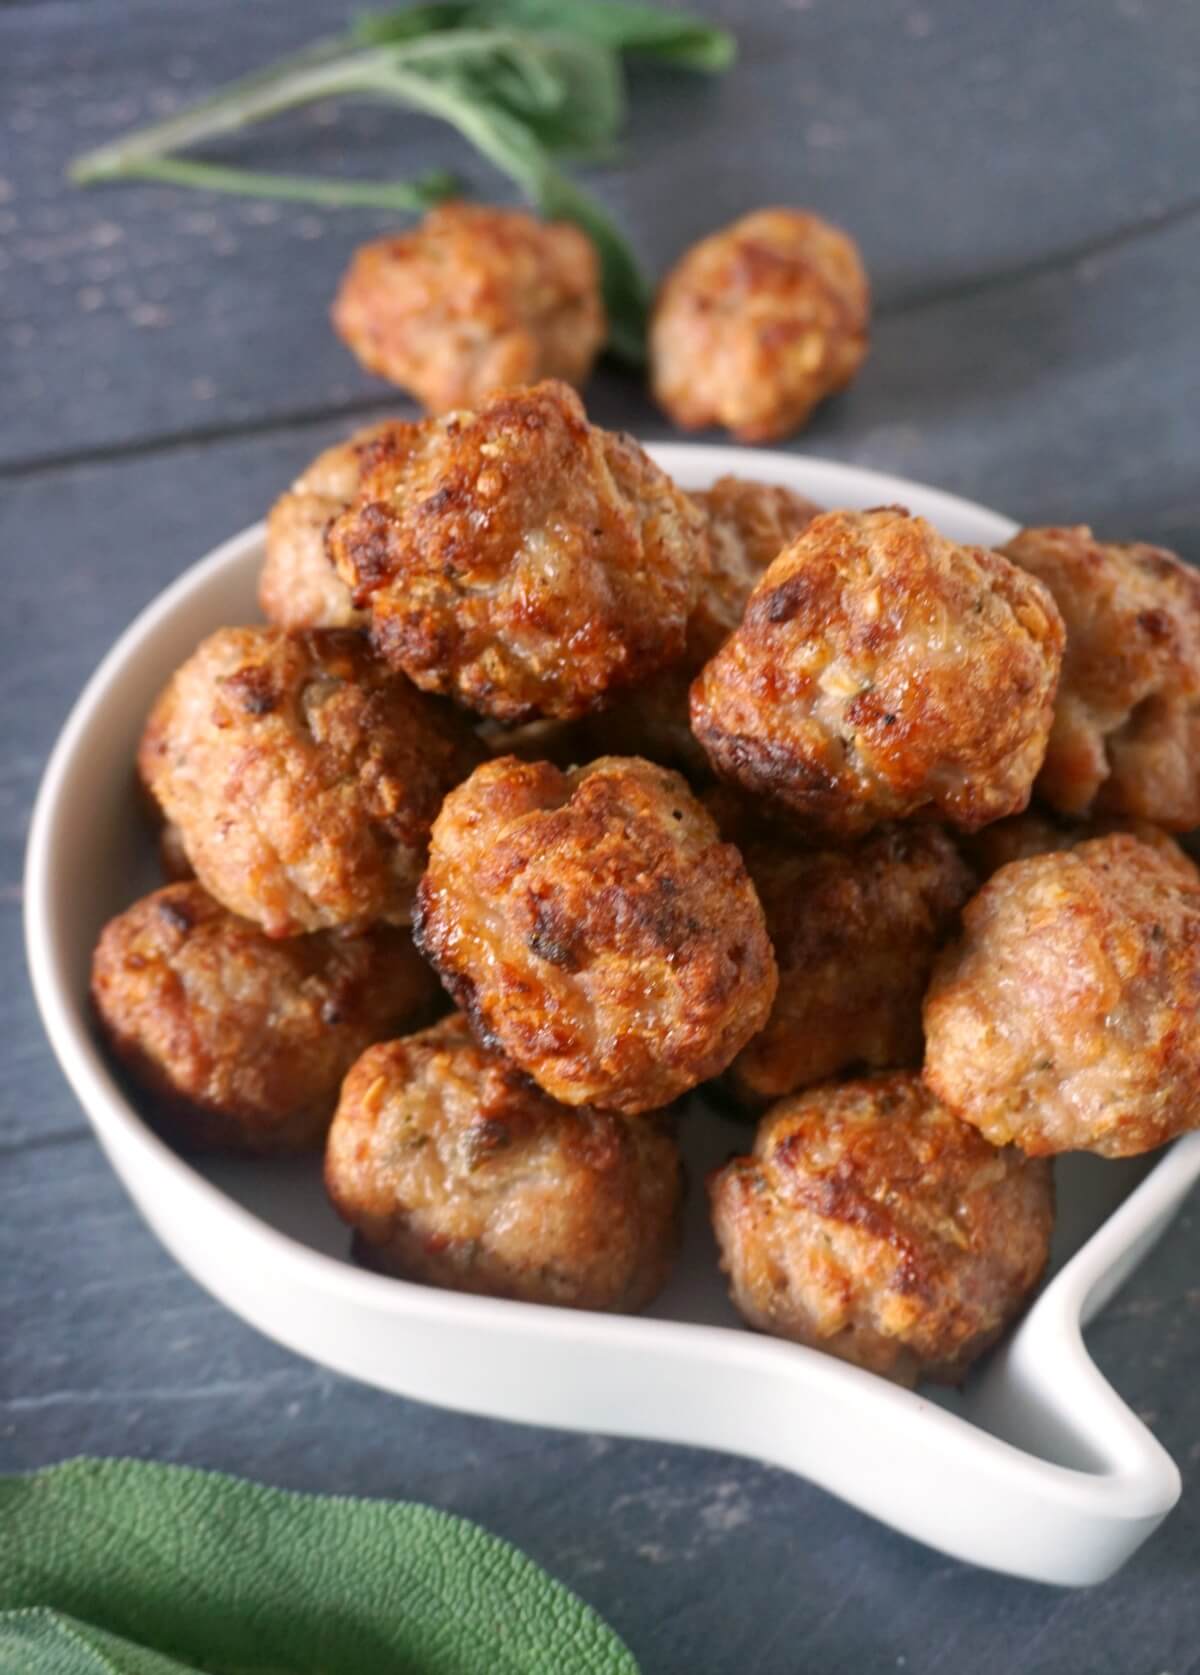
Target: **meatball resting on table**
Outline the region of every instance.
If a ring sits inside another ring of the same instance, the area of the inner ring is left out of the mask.
[[[525,211],[457,202],[435,207],[415,229],[360,247],[343,279],[331,313],[336,331],[367,369],[408,390],[432,414],[481,403],[501,389],[554,377],[582,387],[605,340],[606,325],[596,248],[580,229],[566,221],[545,222]]]
[[[868,279],[856,246],[844,232],[810,213],[782,208],[756,210],[691,247],[663,282],[653,310],[650,331],[651,378],[655,398],[677,425],[689,430],[719,423],[747,443],[780,439],[804,424],[817,403],[845,387],[855,376],[867,352],[870,303]]]

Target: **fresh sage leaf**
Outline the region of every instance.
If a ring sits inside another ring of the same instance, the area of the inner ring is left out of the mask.
[[[295,1494],[193,1469],[131,1461],[78,1460],[27,1476],[0,1478],[0,1611],[21,1614],[1,1620],[43,1659],[0,1663],[30,1675],[174,1675],[193,1669],[236,1675],[607,1675],[638,1675],[633,1656],[591,1610],[516,1549],[465,1520],[412,1504]]]
[[[441,4],[430,4],[366,14],[355,21],[354,38],[372,44],[411,39],[420,34],[454,29],[487,26],[572,33],[619,52],[656,59],[665,64],[714,74],[729,69],[737,53],[732,33],[692,14],[624,0],[446,0]]]
[[[417,74],[396,67],[389,78],[397,97],[455,126],[487,159],[512,178],[546,217],[571,219],[589,235],[598,250],[609,329],[608,348],[614,355],[635,367],[644,363],[648,289],[630,247],[597,202],[558,168],[528,125],[498,105],[488,104],[456,76]]]
[[[239,195],[322,204],[332,207],[373,207],[404,213],[422,213],[436,204],[463,194],[459,179],[446,171],[433,171],[411,183],[270,174],[185,158],[148,156],[131,160],[121,171],[124,176]]]
[[[179,157],[180,152],[319,99],[355,96],[389,101],[442,118],[513,180],[540,212],[574,219],[594,240],[600,258],[612,353],[636,365],[644,362],[648,287],[631,249],[597,201],[561,170],[558,160],[610,156],[627,115],[620,55],[638,54],[694,69],[721,70],[733,59],[733,37],[695,16],[626,0],[436,0],[397,11],[368,14],[347,38],[327,40],[237,82],[180,113],[74,159],[69,172],[79,184],[142,177],[214,190],[346,206],[373,206],[417,213],[452,190],[444,174],[411,183],[343,180],[261,173],[216,161]]]
[[[0,1670],[7,1675],[197,1675],[196,1666],[185,1664],[58,1612],[39,1608],[0,1613]]]

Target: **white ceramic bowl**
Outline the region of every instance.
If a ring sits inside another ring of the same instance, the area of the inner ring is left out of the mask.
[[[917,1539],[978,1564],[1058,1584],[1093,1584],[1108,1575],[1151,1533],[1178,1498],[1175,1465],[1089,1360],[1080,1332],[1161,1232],[1200,1171],[1200,1133],[1158,1158],[1117,1165],[1082,1156],[1059,1163],[1060,1216],[1052,1277],[1017,1331],[959,1395],[912,1394],[831,1358],[741,1329],[724,1295],[698,1185],[706,1168],[744,1144],[746,1130],[709,1111],[684,1124],[694,1187],[684,1256],[664,1298],[643,1318],[607,1316],[452,1294],[363,1272],[349,1263],[347,1235],[324,1201],[314,1163],[184,1162],[148,1129],[113,1078],[88,1023],[89,956],[101,924],[157,879],[133,788],[133,753],[146,712],[161,685],[203,635],[221,625],[253,620],[263,531],[257,527],[229,542],[170,586],[121,637],[78,700],[46,770],[29,834],[25,923],[34,987],[51,1043],[112,1164],[167,1249],[213,1294],[269,1336],[339,1371],[407,1396],[509,1420],[709,1446],[753,1456],[796,1471]],[[826,505],[908,504],[957,538],[988,544],[1006,539],[1014,526],[987,510],[895,478],[808,459],[682,444],[653,450],[682,485],[699,489],[727,470],[780,481]]]

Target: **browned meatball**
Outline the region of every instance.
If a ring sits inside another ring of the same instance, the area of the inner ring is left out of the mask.
[[[259,604],[268,620],[287,629],[365,626],[365,614],[355,609],[347,586],[338,575],[326,553],[325,534],[329,523],[353,501],[371,445],[394,429],[394,421],[359,429],[346,441],[329,448],[316,457],[286,493],[275,502],[268,517],[265,560],[259,583]]]
[[[964,850],[983,881],[1012,861],[1072,848],[1091,839],[1122,832],[1127,833],[1156,848],[1191,880],[1198,878],[1196,864],[1169,834],[1147,821],[1118,816],[1099,816],[1086,820],[1072,820],[1033,810],[992,824],[963,839]]]
[[[595,248],[585,234],[569,222],[543,222],[525,211],[455,203],[433,209],[415,230],[359,247],[341,285],[331,316],[337,332],[367,369],[409,390],[430,412],[439,413],[480,402],[499,389],[554,377],[582,386],[605,339],[606,327]]]
[[[629,1120],[585,1106],[571,1109],[548,1097],[502,1055],[477,1045],[462,1017],[452,1017],[425,1032],[367,1050],[346,1080],[326,1151],[326,1184],[338,1213],[358,1232],[360,1252],[389,1273],[457,1290],[579,1308],[633,1311],[646,1305],[664,1285],[677,1248],[683,1171],[669,1117]]]
[[[820,513],[819,506],[784,487],[729,475],[692,497],[705,513],[710,569],[688,621],[684,660],[585,722],[592,754],[640,755],[679,769],[695,783],[712,777],[706,755],[691,730],[688,705],[689,682],[739,623],[754,585],[776,555]]]
[[[570,1105],[591,1103],[629,1115],[659,1107],[724,1069],[745,1041],[765,1022],[776,991],[776,973],[760,905],[736,849],[720,842],[715,825],[678,775],[638,759],[605,758],[566,774],[551,765],[508,758],[487,763],[447,798],[432,832],[429,867],[419,890],[416,938],[483,1039],[498,1046],[550,1094]]]
[[[1053,1223],[1053,1183],[1049,1164],[1028,1159],[1015,1149],[997,1150],[935,1100],[915,1074],[897,1074],[814,1089],[774,1105],[759,1124],[752,1156],[736,1158],[709,1179],[714,1226],[735,1304],[749,1322],[762,1330],[816,1348],[910,1386],[920,1378],[954,1383],[1019,1313],[1046,1266]]]
[[[955,544],[900,508],[882,508],[862,513],[839,511],[820,516],[773,562],[752,594],[741,625],[697,677],[691,692],[692,726],[719,774],[773,801],[816,830],[852,836],[886,820],[933,813],[969,831],[1025,807],[1045,749],[1062,650],[1063,627],[1052,599],[1042,584],[993,552]]]
[[[804,424],[816,404],[852,381],[867,352],[870,302],[868,281],[856,244],[843,232],[813,214],[778,207],[754,212],[691,247],[663,283],[654,310],[649,341],[655,398],[677,424],[688,430],[719,423],[750,443],[780,438]]]
[[[920,1065],[922,1054],[921,1006],[936,954],[957,925],[959,913],[976,884],[949,835],[934,825],[888,828],[848,848],[806,850],[777,829],[734,835],[762,903],[779,971],[779,990],[767,1026],[744,1047],[727,1073],[731,1089],[745,1104],[758,1106],[858,1064],[880,1069]]]
[[[548,383],[499,396],[485,408],[399,429],[377,447],[356,503],[330,526],[329,550],[359,605],[369,612],[372,637],[384,657],[427,691],[446,693],[498,721],[583,715],[682,656],[686,625],[709,565],[702,513],[631,439],[590,426],[578,396],[563,383]]]
[[[227,912],[197,883],[170,885],[139,901],[105,926],[93,958],[92,993],[107,1039],[138,1082],[158,1098],[179,1134],[191,1145],[266,1154],[297,1151],[320,1145],[334,1112],[342,1077],[368,1044],[424,1021],[434,1011],[438,985],[405,931],[380,927],[356,939],[322,934],[273,942],[256,926]]]
[[[1017,860],[998,871],[965,909],[963,937],[938,960],[925,1006],[926,1079],[941,1099],[996,1144],[1014,1141],[1032,1155],[1087,1149],[1112,1158],[1140,1153],[1200,1124],[1200,883],[1187,877],[1174,859],[1128,835],[1113,835],[1064,851]]]
[[[1200,826],[1200,575],[1168,551],[1141,543],[1123,545],[1098,542],[1088,527],[1025,529],[1002,550],[1016,563],[1040,578],[1052,593],[1066,623],[1067,641],[1053,730],[1037,787],[1038,795],[1065,814],[1081,815],[1092,809],[1140,817],[1179,832]]]
[[[385,668],[356,632],[324,629],[290,636],[275,628],[232,628],[211,635],[174,676],[151,715],[139,752],[139,771],[171,822],[178,826],[195,875],[227,908],[259,923],[273,937],[329,928],[361,929],[375,920],[408,923],[431,824],[445,794],[479,759],[483,751],[464,723]]]
[[[822,507],[785,487],[725,474],[710,489],[692,495],[705,513],[710,569],[688,624],[688,662],[694,674],[740,623],[752,591],[774,559],[822,513]]]

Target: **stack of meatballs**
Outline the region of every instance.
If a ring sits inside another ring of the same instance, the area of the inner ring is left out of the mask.
[[[108,1043],[180,1142],[271,1157],[324,1147],[326,1186],[362,1260],[386,1272],[464,1291],[595,1309],[641,1309],[666,1283],[679,1240],[685,1095],[702,1086],[759,1123],[752,1146],[707,1181],[719,1256],[747,1322],[899,1380],[958,1379],[1022,1308],[1043,1274],[1053,1225],[1052,1154],[1077,1149],[1127,1157],[1200,1124],[1200,875],[1173,836],[1200,825],[1200,578],[1162,549],[1099,542],[1086,527],[1026,530],[1000,552],[960,545],[902,507],[824,511],[781,487],[733,477],[687,495],[631,439],[593,426],[575,389],[602,337],[591,248],[571,229],[513,227],[505,274],[524,262],[523,314],[488,272],[464,296],[436,280],[466,231],[460,210],[392,247],[402,281],[391,317],[362,294],[384,256],[363,252],[337,303],[338,327],[421,383],[429,418],[381,423],[321,455],[272,509],[259,597],[268,623],[217,631],[179,668],[149,716],[137,766],[160,820],[166,884],[105,927],[94,958],[93,996]],[[776,435],[751,349],[779,341],[779,260],[767,265],[762,332],[742,309],[687,311],[723,253],[702,248],[664,287],[654,333],[657,382],[701,424],[719,416],[748,436]],[[776,425],[849,378],[865,345],[861,272],[830,244],[797,258],[810,294],[819,254],[832,275],[788,342],[808,346],[774,381]],[[695,332],[707,333],[695,375],[678,380]],[[404,338],[415,310],[438,331]]]

